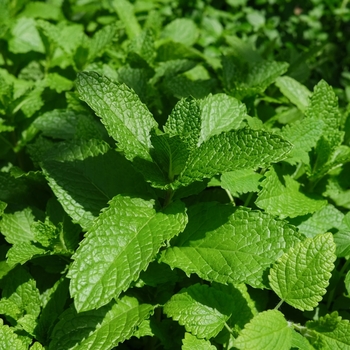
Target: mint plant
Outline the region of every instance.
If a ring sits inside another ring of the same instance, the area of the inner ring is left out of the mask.
[[[243,33],[243,39],[233,35],[228,22],[234,16],[198,0],[192,9],[182,3],[95,1],[0,2],[0,43],[4,48],[0,61],[1,166],[0,173],[0,349],[85,349],[97,350],[120,349],[350,349],[349,298],[350,288],[349,257],[350,253],[349,178],[349,109],[345,106],[347,93],[332,88],[324,79],[308,87],[297,73],[312,65],[321,49],[313,49],[292,59],[265,50],[270,42],[264,41],[258,51],[245,36],[266,28],[261,38],[272,36],[273,30],[260,10],[226,1],[231,8],[242,6],[247,25],[240,28],[243,16],[238,14],[236,31]],[[279,51],[281,44],[276,40],[274,50]]]

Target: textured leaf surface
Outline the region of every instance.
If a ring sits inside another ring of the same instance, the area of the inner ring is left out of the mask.
[[[25,241],[27,242],[21,242],[13,244],[11,248],[8,250],[7,255],[7,263],[11,266],[13,266],[19,263],[23,264],[31,259],[35,256],[40,256],[45,255],[50,253],[48,250],[42,247],[36,245],[29,241]]]
[[[275,83],[279,88],[284,96],[285,96],[302,111],[304,112],[307,108],[309,104],[309,99],[312,93],[303,85],[296,80],[288,76],[283,76],[277,78]]]
[[[14,330],[8,326],[3,324],[3,321],[0,317],[0,350],[7,350],[11,349],[22,350],[27,350],[27,346],[21,341],[16,333],[14,333]]]
[[[167,316],[172,318],[185,326],[186,330],[199,338],[204,338],[208,339],[216,336],[224,327],[225,323],[230,317],[235,310],[234,300],[230,300],[230,296],[210,286],[197,284],[182,290],[171,298],[164,306],[164,312]]]
[[[329,282],[336,258],[335,251],[335,245],[333,241],[333,235],[330,233],[325,233],[299,243],[282,256],[270,271],[270,285],[272,288],[281,299],[294,307],[301,310],[311,310],[318,305],[326,291]]]
[[[232,172],[227,172],[222,174],[220,179],[222,188],[226,189],[230,191],[232,195],[236,195],[249,192],[258,192],[258,187],[263,176],[259,174],[250,169],[243,169],[241,170],[236,170]]]
[[[350,325],[349,320],[344,320],[339,316],[337,312],[332,313],[322,317],[316,321],[309,321],[305,324],[308,329],[309,338],[311,342],[315,349],[319,350],[328,349],[350,349]]]
[[[304,194],[300,190],[300,183],[295,180],[289,175],[278,174],[272,166],[269,171],[265,173],[266,178],[261,183],[262,188],[255,203],[260,208],[273,215],[277,215],[282,218],[291,217],[291,218],[312,213],[319,210],[327,204],[327,201],[313,198]]]
[[[89,228],[92,222],[99,214],[101,209],[107,206],[107,202],[119,193],[124,193],[140,195],[147,193],[147,188],[141,176],[136,172],[128,161],[117,152],[111,149],[107,144],[102,141],[93,139],[88,141],[81,141],[58,146],[54,152],[44,161],[42,166],[49,183],[49,184],[66,212],[71,216],[74,222],[78,223],[85,229]]]
[[[140,198],[125,197],[118,195],[111,200],[108,207],[97,219],[73,257],[74,261],[69,272],[69,278],[71,278],[70,290],[73,297],[78,311],[90,310],[106,304],[114,297],[118,297],[120,293],[128,288],[131,282],[137,279],[141,271],[145,269],[158,251],[164,241],[173,237],[183,230],[187,222],[184,205],[180,202],[175,202],[162,212],[156,212],[153,201],[147,201]]]
[[[211,94],[205,98],[201,104],[201,118],[202,122],[199,143],[200,144],[208,140],[211,136],[219,134],[224,131],[229,131],[235,129],[239,129],[244,119],[247,115],[247,113],[245,105],[236,99],[224,94],[219,94],[211,95]]]
[[[273,349],[290,350],[292,343],[292,329],[288,324],[282,313],[276,310],[271,310],[262,312],[253,318],[250,323],[248,323],[234,343],[235,347],[241,350],[249,350],[253,349],[260,350],[269,350]]]
[[[93,310],[79,313],[72,307],[67,310],[60,316],[60,320],[53,330],[53,340],[50,344],[49,350],[68,350],[72,349],[77,350],[109,350],[115,347],[119,343],[124,341],[132,336],[136,327],[153,312],[154,306],[147,304],[141,304],[134,298],[126,296],[118,300],[97,310]]]
[[[295,244],[300,238],[295,228],[282,221],[278,221],[269,215],[256,211],[250,211],[242,209],[236,210],[231,206],[210,202],[192,206],[188,210],[189,222],[185,230],[174,242],[171,247],[162,252],[161,260],[173,267],[180,268],[188,274],[195,273],[205,280],[214,281],[222,283],[239,283],[243,282],[258,287],[266,286],[267,282],[263,277],[271,264],[285,251]]]
[[[102,120],[108,132],[118,143],[118,147],[124,151],[125,155],[129,160],[138,157],[143,159],[150,160],[148,149],[151,147],[150,138],[150,130],[158,126],[152,115],[144,104],[143,105],[134,91],[130,90],[127,86],[120,84],[116,84],[94,72],[83,72],[78,74],[76,85],[81,98],[89,105]]]
[[[214,350],[217,348],[213,345],[208,341],[203,339],[199,339],[191,334],[189,333],[185,333],[185,337],[182,341],[182,350]]]
[[[221,173],[243,168],[250,168],[255,169],[258,167],[264,167],[268,165],[272,162],[277,162],[285,158],[291,147],[289,142],[276,135],[262,131],[247,129],[241,129],[236,131],[224,132],[218,135],[215,135],[205,142],[201,144],[189,159],[186,167],[180,176],[178,182],[182,184],[188,184],[197,180],[201,180],[204,178],[209,178]]]

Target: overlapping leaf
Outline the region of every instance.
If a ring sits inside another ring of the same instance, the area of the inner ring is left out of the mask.
[[[118,297],[120,293],[128,288],[132,282],[138,278],[141,271],[146,268],[165,241],[176,235],[184,229],[187,221],[184,205],[177,201],[160,213],[154,209],[154,201],[150,201],[118,195],[109,202],[109,206],[97,219],[73,257],[75,261],[70,268],[69,275],[71,280],[70,289],[77,311],[83,311],[97,308],[106,304],[114,297]]]

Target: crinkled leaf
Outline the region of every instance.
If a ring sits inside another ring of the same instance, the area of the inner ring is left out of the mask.
[[[308,152],[314,147],[321,136],[323,132],[325,125],[322,120],[319,120],[311,118],[306,118],[304,119],[295,121],[295,122],[286,126],[282,130],[281,135],[293,145],[293,148],[289,154],[286,160],[287,161],[292,164],[295,164],[301,161],[305,164],[309,164],[309,159]]]
[[[117,29],[115,25],[108,25],[103,27],[103,28],[96,32],[90,41],[89,46],[89,50],[88,61],[92,61],[103,53],[116,35]]]
[[[334,312],[319,318],[319,320],[315,321],[309,321],[306,323],[308,339],[314,347],[314,348],[318,350],[329,349],[350,349],[350,340],[349,336],[350,332],[350,325],[349,320],[344,320],[339,316],[337,312]]]
[[[94,139],[87,141],[82,140],[70,143],[60,145],[43,161],[42,166],[45,174],[51,187],[64,209],[72,218],[74,222],[79,223],[85,230],[89,227],[94,219],[99,215],[101,209],[107,206],[107,202],[119,193],[124,193],[140,195],[147,193],[147,187],[142,178],[134,169],[128,161],[117,152],[109,147],[105,142]]]
[[[97,219],[73,257],[74,261],[69,272],[71,294],[74,299],[77,310],[82,311],[97,308],[108,303],[114,297],[118,297],[120,293],[128,288],[139,276],[140,272],[146,268],[165,241],[173,237],[183,230],[187,222],[184,205],[180,202],[175,202],[161,212],[154,210],[154,202],[136,198],[125,197],[118,195],[111,200],[108,207]]]
[[[224,327],[226,322],[230,317],[232,313],[236,311],[234,305],[234,300],[230,300],[230,296],[214,288],[204,285],[196,284],[182,290],[178,293],[172,296],[170,300],[165,304],[163,309],[165,314],[185,326],[186,330],[199,338],[204,338],[208,339],[216,336]]]
[[[314,212],[323,208],[328,202],[313,195],[306,195],[300,191],[301,184],[295,180],[288,174],[284,175],[280,173],[272,167],[271,167],[269,171],[265,173],[266,178],[261,183],[262,190],[261,190],[255,203],[258,207],[273,215],[277,215],[283,218],[288,217],[292,218]]]
[[[72,306],[60,316],[60,320],[55,327],[49,349],[54,350],[58,349],[63,350],[109,350],[115,347],[120,343],[132,336],[137,326],[153,312],[154,306],[147,304],[139,304],[136,298],[126,296],[99,309],[78,313]]]
[[[39,245],[37,245],[33,242],[29,241],[22,241],[24,242],[19,242],[12,245],[12,247],[8,250],[7,255],[7,262],[9,266],[13,266],[19,263],[23,265],[26,262],[30,260],[34,257],[50,254],[50,251]]]
[[[148,149],[151,147],[150,136],[150,130],[158,126],[152,115],[144,104],[142,104],[137,95],[131,90],[123,84],[116,84],[94,72],[83,72],[78,74],[76,85],[81,98],[94,110],[96,114],[102,118],[102,121],[105,125],[108,132],[118,143],[118,147],[124,152],[126,157],[131,160],[136,157],[147,160],[151,160]]]
[[[303,112],[306,110],[309,104],[309,99],[312,93],[308,89],[307,87],[300,83],[296,80],[288,76],[283,76],[277,78],[275,83],[279,88],[284,96],[285,96]]]
[[[332,233],[325,233],[299,243],[283,255],[273,267],[270,272],[269,278],[271,287],[281,299],[296,308],[302,310],[311,310],[318,305],[326,291],[329,282],[336,258],[335,251],[335,246]]]
[[[0,317],[0,340],[1,338],[0,346],[0,350],[7,350],[11,349],[22,350],[27,350],[27,346],[21,341],[16,333],[14,333],[14,330],[7,325],[3,325],[3,321]]]
[[[254,169],[267,166],[273,162],[277,162],[285,158],[286,154],[290,151],[291,147],[290,143],[277,135],[260,130],[246,129],[235,130],[215,135],[207,141],[203,143],[192,153],[184,170],[179,176],[178,183],[186,185],[197,180],[201,180],[204,178],[209,178],[221,173],[244,168],[250,168]]]
[[[185,333],[185,336],[181,343],[183,344],[181,348],[183,350],[214,350],[217,348],[208,341],[204,339],[199,339],[195,336],[189,333]]]
[[[226,172],[222,174],[220,179],[221,183],[221,187],[229,191],[233,195],[235,196],[239,194],[250,192],[258,192],[258,187],[263,176],[255,172],[251,169],[244,169],[240,170],[236,170],[231,172]]]
[[[232,97],[222,94],[210,95],[201,102],[201,118],[202,122],[199,143],[200,144],[208,140],[211,136],[219,134],[224,131],[229,131],[235,129],[239,129],[242,125],[243,121],[247,115],[246,108],[244,104]]]
[[[292,343],[292,328],[290,327],[283,314],[277,310],[269,310],[260,313],[256,316],[248,323],[234,342],[235,347],[241,350],[249,350],[253,349],[260,350],[269,350],[273,349],[290,350]]]
[[[267,280],[265,279],[266,271],[277,258],[301,239],[295,228],[282,221],[277,221],[271,216],[258,211],[250,211],[243,209],[236,209],[230,205],[224,205],[212,202],[192,206],[188,210],[189,222],[185,230],[179,237],[175,239],[171,247],[162,252],[161,261],[166,263],[173,267],[180,268],[188,274],[195,273],[205,280],[214,281],[222,283],[246,283],[256,287],[263,287],[267,285]]]

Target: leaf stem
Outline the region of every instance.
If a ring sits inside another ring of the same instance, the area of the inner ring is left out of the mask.
[[[231,335],[233,334],[233,331],[225,321],[224,325],[227,330],[228,330]]]
[[[278,310],[281,306],[283,304],[284,300],[280,300],[280,302],[275,306],[274,310]]]

